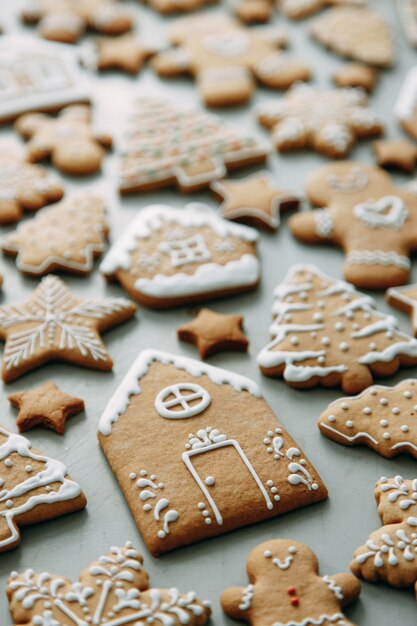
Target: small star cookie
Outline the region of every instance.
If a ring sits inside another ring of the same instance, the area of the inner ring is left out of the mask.
[[[19,411],[16,424],[20,432],[26,431],[36,426],[41,426],[53,430],[60,435],[64,435],[66,419],[79,413],[84,410],[84,401],[76,397],[63,393],[53,382],[49,381],[37,388],[30,391],[17,392],[8,396],[8,399],[12,406],[20,410]]]
[[[142,44],[136,36],[130,35],[126,35],[116,38],[101,38],[97,40],[97,50],[96,67],[100,70],[117,70],[132,74],[137,74],[143,66],[146,61],[154,54],[155,50]]]
[[[218,352],[226,350],[247,351],[249,343],[246,336],[242,331],[243,317],[239,315],[224,315],[213,311],[209,309],[201,309],[197,316],[192,322],[182,325],[177,331],[178,338],[182,341],[194,344],[198,349],[201,358],[204,359]]]
[[[378,75],[377,70],[374,68],[361,63],[348,63],[339,68],[333,75],[333,79],[337,87],[342,88],[361,88],[368,92],[373,91]]]
[[[272,5],[270,0],[240,0],[240,1],[235,10],[236,17],[245,24],[259,24],[268,22],[272,16]]]
[[[380,140],[373,143],[373,147],[378,165],[382,167],[395,167],[403,170],[407,172],[411,172],[414,170],[417,160],[417,146],[409,141],[399,139],[401,140]]]
[[[240,180],[224,180],[212,183],[210,187],[217,197],[224,200],[219,208],[224,218],[263,228],[270,231],[275,231],[280,225],[280,212],[298,208],[300,204],[300,195],[276,187],[267,172],[261,172]]]

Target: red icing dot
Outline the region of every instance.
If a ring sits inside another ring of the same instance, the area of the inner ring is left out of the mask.
[[[296,593],[296,588],[294,587],[289,587],[287,591],[289,595],[294,596]]]
[[[294,597],[292,598],[291,599],[291,605],[295,607],[299,606],[299,599],[295,597]]]

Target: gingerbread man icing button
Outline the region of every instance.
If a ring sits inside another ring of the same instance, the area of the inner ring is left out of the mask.
[[[252,626],[263,626],[270,623],[276,626],[305,626],[309,625],[326,626],[355,626],[344,614],[343,609],[359,597],[361,587],[358,579],[350,574],[343,574],[319,576],[318,559],[310,548],[298,542],[286,539],[277,539],[268,541],[256,547],[249,555],[247,562],[247,571],[250,583],[246,588],[228,588],[221,594],[221,604],[225,613],[233,619],[247,622]]]
[[[417,248],[417,197],[402,187],[396,186],[389,175],[381,169],[356,162],[344,161],[325,166],[313,172],[308,179],[306,185],[307,196],[317,210],[292,216],[288,224],[296,238],[307,243],[329,243],[341,247],[345,253],[344,277],[359,288],[372,289],[383,289],[407,283],[411,267],[410,256]]]

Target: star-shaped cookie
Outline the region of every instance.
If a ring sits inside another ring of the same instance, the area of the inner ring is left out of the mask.
[[[81,366],[105,371],[112,369],[112,361],[101,338],[100,333],[132,317],[137,309],[135,304],[124,298],[113,298],[85,299],[76,296],[70,291],[62,280],[52,274],[44,277],[32,295],[22,304],[0,306],[0,338],[6,342],[3,355],[2,376],[5,383],[10,382],[27,372],[50,361],[64,361]]]
[[[239,315],[226,315],[218,313],[206,308],[200,310],[197,316],[192,322],[185,324],[177,329],[178,338],[183,341],[194,344],[197,348],[202,359],[221,351],[228,350],[247,351],[249,343],[247,338],[242,331],[243,317]]]
[[[215,195],[223,200],[219,208],[224,218],[244,223],[274,231],[280,226],[280,212],[284,210],[297,209],[300,203],[300,196],[294,193],[275,186],[267,172],[261,172],[239,180],[224,180],[212,183],[211,188]]]
[[[368,92],[372,92],[375,86],[378,77],[378,73],[376,69],[365,64],[352,62],[345,64],[333,73],[333,80],[337,87],[344,88],[361,88]]]
[[[386,293],[386,301],[392,306],[410,315],[413,332],[414,336],[417,337],[417,283],[411,284],[402,287],[389,288]]]
[[[17,392],[8,396],[9,401],[13,406],[19,410],[16,424],[20,432],[26,431],[36,426],[42,426],[50,429],[61,435],[64,434],[66,419],[79,413],[84,410],[84,400],[64,393],[50,380],[34,390]]]
[[[114,38],[101,38],[97,40],[97,57],[96,61],[97,69],[102,70],[117,70],[132,74],[137,74],[145,63],[147,59],[151,57],[155,50],[142,44],[138,38],[130,34]]]
[[[378,165],[382,167],[393,167],[401,169],[407,172],[411,172],[413,171],[417,161],[417,145],[407,140],[399,139],[401,140],[379,140],[374,142],[373,145]]]

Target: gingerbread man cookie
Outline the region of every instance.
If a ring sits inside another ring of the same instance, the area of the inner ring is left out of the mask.
[[[351,566],[352,572],[370,582],[383,581],[395,587],[414,587],[417,595],[417,479],[406,480],[399,476],[392,478],[383,477],[376,483],[375,496],[379,513],[383,526],[372,533],[364,545],[356,550]]]
[[[343,574],[319,576],[318,558],[309,547],[298,542],[286,539],[274,539],[255,547],[249,555],[247,562],[248,586],[225,589],[221,596],[221,604],[225,613],[233,619],[246,622],[253,626],[306,626],[310,625],[323,626],[355,626],[343,613],[343,609],[358,598],[361,590],[359,580],[350,574]]]
[[[111,149],[112,139],[108,134],[100,133],[93,129],[91,123],[91,111],[89,106],[81,105],[74,105],[66,108],[56,117],[38,113],[28,113],[19,118],[16,123],[16,129],[28,142],[26,147],[28,161],[33,162],[42,161],[49,158],[56,167],[64,173],[74,175],[88,175],[98,171],[105,154],[105,149]]]
[[[368,106],[368,99],[362,90],[354,89],[340,89],[326,90],[304,84],[294,85],[279,101],[262,104],[258,109],[258,118],[261,124],[271,130],[273,142],[278,150],[282,152],[298,149],[312,149],[331,157],[343,157],[349,153],[357,140],[379,135],[383,132],[383,125],[380,119]]]
[[[263,373],[269,376],[282,377],[291,386],[298,388],[307,388],[319,385],[326,387],[341,386],[346,394],[359,393],[371,384],[374,376],[389,376],[396,372],[400,365],[409,366],[417,364],[417,340],[399,331],[394,317],[379,312],[373,299],[355,290],[352,285],[327,276],[311,265],[294,265],[289,271],[285,279],[274,291],[275,298],[272,309],[273,317],[270,333],[273,339],[258,355],[258,363]]]
[[[151,63],[159,75],[169,77],[187,73],[196,78],[201,95],[206,105],[211,106],[235,105],[248,101],[254,92],[255,86],[254,77],[267,87],[284,90],[296,81],[309,79],[310,71],[307,65],[298,59],[294,59],[276,51],[277,46],[285,46],[286,38],[279,29],[247,29],[221,13],[183,18],[171,27],[170,38],[175,47],[154,57]]]
[[[341,247],[345,251],[344,277],[359,288],[372,289],[382,289],[407,283],[411,267],[410,256],[417,248],[417,197],[402,187],[396,186],[390,176],[382,169],[355,162],[344,161],[325,166],[313,172],[307,180],[306,187],[307,196],[313,205],[319,209],[294,215],[290,218],[289,225],[297,239],[309,243],[330,243]]]
[[[343,398],[331,403],[327,409],[321,414],[318,423],[321,433],[325,436],[345,446],[366,445],[382,456],[392,458],[402,453],[411,455],[417,459],[417,425],[416,421],[417,403],[417,380],[408,379],[391,388],[377,385],[370,387],[359,395],[352,398]]]
[[[11,614],[16,626],[26,625],[31,626],[83,626],[88,623],[97,626],[138,626],[142,624],[160,623],[166,626],[204,626],[210,617],[211,610],[208,602],[199,600],[194,592],[181,593],[175,588],[165,589],[149,588],[149,577],[143,566],[143,558],[133,547],[132,542],[128,542],[122,547],[111,547],[108,554],[102,556],[82,572],[78,582],[73,583],[67,578],[47,573],[35,573],[31,568],[19,574],[13,571],[8,579],[6,591]]]

